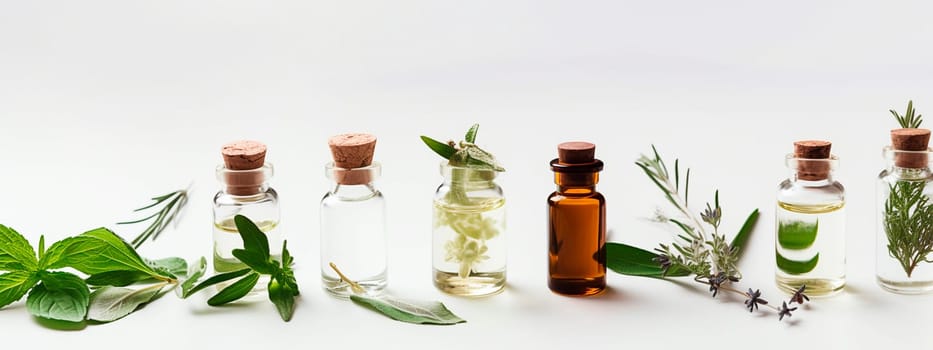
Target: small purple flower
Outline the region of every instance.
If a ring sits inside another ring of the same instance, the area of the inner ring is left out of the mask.
[[[783,302],[781,309],[779,311],[779,321],[783,319],[784,316],[790,317],[792,316],[791,312],[796,310],[797,308],[798,307],[788,308],[787,302]]]
[[[745,302],[746,307],[750,310],[748,311],[751,312],[758,309],[758,304],[769,304],[766,300],[760,298],[761,295],[760,290],[753,291],[750,287],[746,295],[749,298]]]
[[[803,305],[804,301],[810,301],[809,297],[804,294],[804,292],[806,289],[806,285],[803,285],[792,295],[790,299],[791,303],[795,302],[799,305]]]

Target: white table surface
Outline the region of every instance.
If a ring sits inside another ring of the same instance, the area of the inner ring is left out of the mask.
[[[0,140],[4,194],[0,206],[0,222],[19,230],[35,244],[42,233],[52,241],[105,225],[128,237],[142,228],[114,226],[150,197],[193,183],[193,196],[179,225],[140,250],[143,255],[193,258],[210,255],[211,199],[218,187],[213,174],[223,142],[246,138],[266,141],[277,174],[272,183],[282,197],[282,225],[296,259],[301,298],[293,321],[283,324],[270,303],[217,309],[207,307],[202,296],[182,301],[171,294],[118,322],[67,332],[43,328],[17,303],[0,310],[0,331],[6,344],[114,348],[119,339],[139,348],[323,348],[327,347],[504,348],[626,347],[636,345],[744,348],[870,348],[895,345],[928,348],[933,340],[933,295],[903,296],[884,292],[874,283],[875,178],[883,164],[879,153],[895,123],[887,109],[902,110],[912,97],[920,112],[933,116],[933,26],[930,3],[868,2],[596,1],[449,1],[388,2],[115,0],[111,1],[0,1]],[[776,186],[786,175],[782,160],[796,139],[830,139],[843,164],[837,176],[848,189],[848,288],[838,297],[819,299],[782,324],[773,313],[748,314],[739,298],[711,298],[701,285],[608,274],[609,292],[589,299],[553,295],[546,287],[546,197],[554,188],[548,164],[560,141],[592,140],[606,166],[598,188],[607,198],[610,239],[649,248],[670,240],[672,231],[647,221],[663,197],[632,162],[653,143],[668,157],[693,168],[692,197],[696,211],[720,189],[726,230],[734,233],[752,208],[763,213],[741,264],[745,277],[739,286],[759,288],[772,302],[782,298],[773,282],[773,207]],[[376,158],[385,168],[379,184],[389,203],[390,292],[407,297],[440,300],[470,322],[448,327],[407,325],[324,294],[319,284],[318,203],[328,187],[322,167],[328,161],[327,136],[360,131],[378,135]],[[508,170],[500,179],[508,197],[508,287],[502,294],[479,300],[442,295],[431,284],[431,198],[440,180],[437,157],[419,142],[418,135],[457,139],[474,121],[482,124],[477,142],[497,155]]]

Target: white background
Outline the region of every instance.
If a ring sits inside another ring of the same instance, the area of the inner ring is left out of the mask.
[[[929,3],[826,1],[819,2],[679,1],[341,1],[11,1],[0,1],[0,142],[3,189],[0,223],[16,228],[35,244],[42,233],[51,241],[104,225],[129,238],[143,227],[117,227],[112,223],[137,217],[131,211],[152,196],[193,184],[193,197],[179,225],[142,249],[142,255],[196,257],[210,255],[211,199],[218,186],[213,176],[223,142],[246,138],[264,141],[278,173],[271,183],[282,195],[283,227],[297,262],[301,297],[293,322],[283,324],[270,303],[212,309],[199,297],[181,301],[171,294],[122,320],[69,333],[44,328],[28,315],[22,302],[0,310],[3,343],[90,347],[120,340],[141,348],[368,347],[458,348],[683,346],[694,344],[701,348],[869,348],[880,346],[930,347],[933,304],[931,297],[886,294],[874,282],[875,201],[873,180],[883,165],[879,152],[896,124],[887,111],[914,99],[920,112],[933,113],[933,23]],[[664,155],[693,168],[692,199],[696,210],[720,188],[726,232],[735,232],[748,212],[759,207],[763,213],[741,266],[745,276],[739,287],[759,288],[773,302],[782,298],[773,282],[773,210],[776,185],[787,175],[782,161],[796,139],[830,139],[843,165],[837,175],[848,189],[848,288],[840,296],[819,300],[781,324],[773,313],[748,314],[739,298],[712,299],[700,284],[609,275],[609,292],[594,298],[567,298],[550,293],[546,286],[546,197],[554,188],[548,165],[561,141],[586,140],[597,143],[597,156],[607,164],[598,189],[607,197],[610,239],[649,248],[670,240],[673,232],[646,221],[663,197],[632,162],[654,142]],[[380,185],[388,200],[390,218],[390,292],[407,297],[440,300],[470,322],[450,327],[408,325],[325,295],[319,287],[318,202],[329,186],[322,171],[330,157],[325,138],[341,132],[372,132],[379,137],[375,158],[385,166]],[[419,142],[418,135],[457,140],[474,121],[481,124],[478,143],[498,156],[508,171],[500,178],[508,199],[509,282],[506,292],[489,298],[467,299],[444,295],[431,286],[430,201],[440,179],[437,157]]]

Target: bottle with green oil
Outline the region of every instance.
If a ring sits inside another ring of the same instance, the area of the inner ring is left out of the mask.
[[[794,143],[795,151],[786,157],[786,164],[791,173],[788,179],[781,183],[777,195],[775,248],[776,264],[776,283],[783,292],[792,293],[805,285],[807,294],[813,296],[826,296],[835,294],[844,289],[846,260],[845,253],[845,191],[843,185],[833,179],[833,173],[838,165],[838,158],[831,154],[831,143],[826,141],[799,141]]]
[[[270,250],[273,259],[281,259],[282,238],[278,228],[280,214],[278,194],[267,184],[273,175],[273,166],[265,161],[266,145],[255,141],[238,141],[225,145],[222,149],[224,164],[217,166],[216,173],[222,189],[213,198],[213,268],[215,272],[220,273],[235,271],[247,267],[231,254],[234,249],[242,249],[243,245],[234,221],[235,215],[243,215],[251,219],[268,238]],[[256,286],[265,286],[260,283]]]

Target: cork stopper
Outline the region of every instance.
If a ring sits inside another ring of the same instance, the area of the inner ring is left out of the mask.
[[[227,172],[224,173],[224,179],[227,186],[227,192],[233,195],[251,195],[259,193],[264,179],[263,171],[249,171],[263,168],[267,147],[262,143],[255,141],[244,140],[233,142],[226,144],[222,147],[222,154]]]
[[[823,180],[828,178],[831,168],[829,162],[824,160],[829,160],[831,156],[831,142],[819,140],[806,140],[794,142],[794,157],[797,158],[797,178],[801,180],[812,181]]]
[[[892,146],[897,151],[916,151],[920,153],[895,153],[895,166],[903,168],[923,168],[927,167],[928,161],[928,154],[926,153],[931,135],[931,131],[927,129],[901,128],[903,129],[895,129],[891,131]]]
[[[354,169],[367,167],[371,165],[377,138],[373,135],[364,133],[349,133],[334,136],[329,139],[328,142],[336,168],[334,171],[334,178],[337,183],[345,185],[356,185],[367,184],[373,180],[371,172],[365,169],[354,170]]]
[[[595,159],[595,145],[588,142],[581,142],[578,141],[574,142],[565,142],[558,145],[558,158],[560,163],[571,164],[583,164],[593,162]]]

